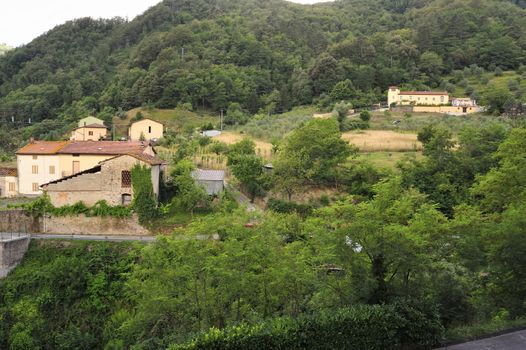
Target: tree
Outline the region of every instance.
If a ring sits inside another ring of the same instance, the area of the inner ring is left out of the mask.
[[[339,62],[335,58],[328,54],[324,53],[315,61],[313,66],[309,69],[309,75],[313,85],[314,92],[318,95],[325,92],[329,92],[338,81],[343,74],[343,70]]]
[[[352,98],[355,94],[353,85],[351,81],[347,79],[348,80],[341,81],[336,84],[332,89],[330,93],[330,96],[333,101],[337,101],[348,100]]]
[[[133,200],[133,209],[137,212],[140,224],[146,224],[152,222],[150,221],[158,216],[157,203],[156,197],[153,188],[151,174],[151,169],[145,165],[135,165],[131,171],[131,177],[134,197]]]
[[[314,119],[289,134],[281,146],[274,164],[274,177],[276,186],[286,192],[290,198],[292,194],[299,186],[307,184],[316,184],[333,183],[336,173],[336,167],[356,151],[349,144],[342,140],[337,121],[333,119]]]
[[[247,192],[252,203],[257,196],[262,194],[264,190],[263,185],[263,160],[254,154],[243,154],[235,157],[235,160],[230,160],[230,155],[229,158],[230,168],[233,174],[241,183],[243,187]]]
[[[365,122],[369,122],[371,117],[371,113],[368,111],[365,110],[361,112],[359,116],[361,120]]]
[[[208,197],[204,188],[197,185],[191,174],[195,169],[194,165],[190,160],[184,159],[176,164],[171,173],[171,175],[176,192],[176,196],[173,198],[172,203],[190,212],[193,217],[195,209],[200,206],[206,206],[208,201]]]
[[[334,111],[336,115],[338,122],[340,131],[344,131],[344,124],[347,118],[348,112],[351,107],[352,109],[352,105],[348,103],[341,101],[343,102],[336,103],[334,107]]]

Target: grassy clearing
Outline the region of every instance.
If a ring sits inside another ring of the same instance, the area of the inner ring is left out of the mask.
[[[509,120],[505,118],[479,114],[473,114],[465,116],[456,116],[434,113],[411,113],[409,116],[403,113],[391,112],[387,113],[379,112],[374,112],[370,121],[371,129],[380,130],[387,130],[408,132],[412,132],[416,133],[421,130],[424,126],[432,124],[440,124],[445,126],[455,134],[464,128],[469,127],[479,127],[486,124],[493,123],[501,124],[507,128],[511,128]],[[397,120],[401,122],[397,125],[393,124]]]
[[[263,115],[253,117],[248,123],[242,126],[238,126],[234,130],[250,135],[258,139],[270,142],[274,139],[281,139],[289,132],[297,128],[303,123],[308,120],[311,119],[316,110],[314,106],[308,106],[304,107],[298,107],[286,113],[269,116]]]
[[[218,116],[214,116],[206,112],[198,111],[194,112],[180,109],[151,109],[136,108],[127,112],[127,116],[125,120],[118,117],[114,117],[113,121],[115,125],[117,136],[126,136],[128,127],[132,118],[140,111],[145,118],[150,118],[165,124],[165,131],[172,131],[176,132],[181,130],[186,127],[191,128],[196,128],[209,123],[216,125],[220,122],[220,118]]]
[[[446,344],[458,343],[472,340],[495,335],[497,334],[526,328],[526,319],[518,319],[514,320],[494,320],[484,323],[459,327],[447,330],[446,335]]]
[[[375,152],[386,151],[393,152],[418,151],[422,149],[422,144],[417,139],[417,135],[413,133],[402,133],[393,131],[375,130],[367,130],[363,131],[353,131],[342,134],[342,138],[358,148],[363,152]]]
[[[378,168],[392,170],[396,169],[396,165],[401,161],[405,159],[415,159],[419,160],[423,157],[421,152],[408,151],[410,152],[360,152],[355,160],[361,161],[365,161],[369,162]]]

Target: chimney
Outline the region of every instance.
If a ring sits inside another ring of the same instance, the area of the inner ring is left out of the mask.
[[[34,136],[33,138],[32,135],[29,139],[29,143],[32,144],[36,143],[35,142]]]

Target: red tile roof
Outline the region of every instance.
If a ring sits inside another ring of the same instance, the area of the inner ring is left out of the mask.
[[[94,155],[98,154],[105,155],[118,155],[134,153],[142,153],[148,145],[146,142],[134,141],[75,141],[68,144],[57,152],[59,154],[89,154]]]
[[[34,141],[19,149],[15,154],[22,155],[42,155],[55,154],[65,146],[69,144],[69,141]]]
[[[5,168],[0,168],[0,176],[6,176],[17,177],[18,175],[17,168],[11,168],[3,167]]]
[[[164,163],[163,162],[162,160],[156,156],[152,156],[148,154],[144,153],[130,153],[126,154],[118,155],[117,156],[110,158],[100,162],[100,164],[107,162],[122,156],[127,155],[135,158],[148,164],[152,166],[156,165],[160,165]]]
[[[448,92],[429,91],[402,91],[398,94],[401,95],[448,95]]]

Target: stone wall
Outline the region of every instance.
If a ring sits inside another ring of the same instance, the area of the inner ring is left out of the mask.
[[[150,235],[149,231],[138,223],[138,219],[135,215],[130,218],[100,217],[87,217],[82,214],[77,216],[53,217],[45,217],[41,219],[41,233],[45,234],[86,235]]]
[[[0,235],[0,278],[6,277],[10,271],[14,269],[22,260],[27,250],[29,245],[30,239],[29,235],[17,237],[8,236],[4,235]]]
[[[136,215],[129,218],[103,217],[86,217],[85,215],[58,217],[54,217],[46,216],[38,218],[34,218],[25,214],[23,210],[10,210],[6,211],[0,211],[0,232],[13,233],[23,233],[60,234],[69,235],[73,234],[80,235],[124,235],[128,236],[135,235],[150,235],[151,233],[145,228],[140,225]]]
[[[0,232],[17,233],[36,233],[40,232],[40,221],[30,216],[25,214],[24,210],[8,210],[4,211],[0,211]]]

